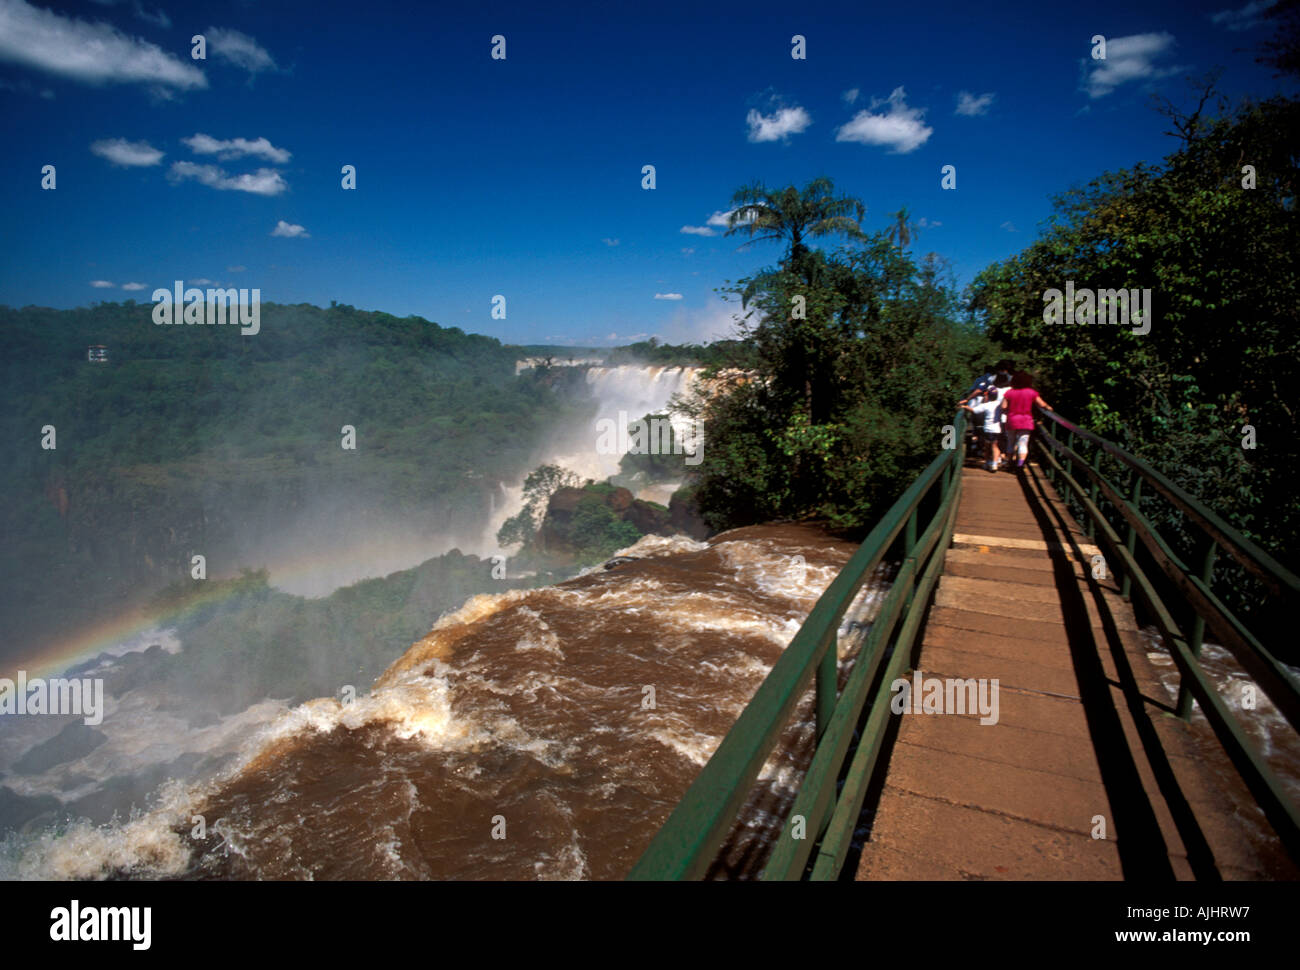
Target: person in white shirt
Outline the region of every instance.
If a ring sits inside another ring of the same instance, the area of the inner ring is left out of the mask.
[[[1001,442],[1002,430],[1000,413],[1003,394],[1010,382],[1005,375],[999,375],[986,392],[981,403],[974,406],[963,404],[962,408],[983,419],[981,435],[984,447],[985,469],[993,472],[997,471],[1001,463]]]

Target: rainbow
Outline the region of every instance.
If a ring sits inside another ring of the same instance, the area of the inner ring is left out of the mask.
[[[184,611],[195,606],[230,598],[236,591],[228,586],[215,587],[212,592],[189,598],[182,607],[161,611],[132,610],[103,621],[87,625],[69,636],[36,647],[32,652],[15,660],[5,660],[6,669],[0,669],[0,676],[12,677],[17,670],[25,670],[29,678],[57,676],[69,668],[92,659],[125,640],[140,636],[152,628],[165,627],[176,621]]]
[[[25,670],[29,678],[57,676],[69,668],[93,659],[121,642],[141,636],[150,630],[174,625],[187,610],[231,599],[239,590],[227,583],[237,576],[212,577],[214,585],[210,590],[186,598],[183,603],[173,608],[162,610],[132,609],[108,619],[90,624],[65,637],[39,646],[16,659],[5,659],[0,670],[0,677],[12,677],[17,670]],[[267,568],[272,587],[293,586],[296,580],[308,579],[324,571],[342,569],[359,561],[374,561],[395,551],[393,543],[377,540],[327,554],[302,554]],[[431,552],[426,548],[403,550],[411,556],[425,556],[418,562],[392,571],[399,572],[451,551],[447,549]],[[358,578],[353,583],[366,581]]]

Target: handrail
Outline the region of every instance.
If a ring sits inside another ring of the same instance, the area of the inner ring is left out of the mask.
[[[812,877],[834,879],[839,873],[888,723],[889,684],[914,651],[914,641],[951,539],[961,488],[961,470],[965,455],[965,415],[960,411],[949,428],[947,445],[879,521],[821,597],[726,736],[628,875],[629,880],[699,879],[707,873],[763,765],[796,708],[810,679],[814,679],[817,749],[763,878],[800,878],[816,846]],[[844,612],[902,531],[904,561],[858,654],[843,692],[836,696],[839,671],[836,636]],[[938,487],[940,496],[921,537],[917,535],[920,505]],[[875,691],[876,673],[892,647],[893,652]],[[854,733],[866,711],[868,720],[854,746]],[[853,756],[841,789],[838,784],[849,754]]]
[[[1300,579],[1226,523],[1212,511],[1146,463],[1095,434],[1079,427],[1054,412],[1038,410],[1039,416],[1051,420],[1073,434],[1093,442],[1128,466],[1154,486],[1156,490],[1230,553],[1236,561],[1258,578],[1275,595],[1282,595],[1286,592],[1300,594]]]
[[[1073,493],[1089,522],[1088,532],[1105,542],[1112,561],[1120,563],[1125,598],[1135,587],[1151,614],[1181,675],[1178,714],[1189,717],[1194,696],[1204,715],[1290,854],[1300,860],[1300,808],[1255,748],[1234,714],[1203,670],[1198,659],[1206,627],[1229,650],[1291,724],[1300,730],[1300,684],[1267,646],[1212,592],[1215,552],[1220,546],[1276,595],[1300,591],[1296,577],[1164,476],[1117,446],[1050,412],[1039,411],[1038,427],[1049,478],[1060,493],[1065,486]],[[1142,481],[1148,483],[1204,532],[1207,541],[1199,572],[1188,567],[1139,507]],[[1135,557],[1137,539],[1192,613],[1190,627],[1186,634]],[[1103,450],[1133,470],[1135,477],[1130,496],[1101,473],[1099,459]],[[1094,444],[1091,461],[1073,447],[1076,436]],[[1050,419],[1070,434],[1069,444],[1052,435],[1044,419]],[[1100,509],[1099,496],[1110,503],[1122,521],[1116,524]],[[1127,537],[1122,542],[1115,525],[1127,524]],[[1089,485],[1078,480],[1075,473],[1083,473]]]
[[[629,873],[628,879],[697,879],[707,874],[765,762],[811,680],[815,681],[816,749],[763,872],[763,879],[836,879],[846,860],[849,844],[888,729],[890,685],[915,659],[917,635],[951,540],[961,491],[965,418],[957,414],[953,447],[936,457],[887,512],[829,586],[715,752]],[[1300,720],[1300,686],[1273,654],[1212,591],[1214,554],[1220,547],[1276,595],[1300,591],[1300,580],[1169,479],[1123,449],[1051,412],[1037,412],[1047,475],[1062,493],[1069,489],[1086,515],[1087,529],[1121,566],[1125,599],[1134,588],[1150,611],[1182,676],[1178,713],[1187,717],[1194,696],[1226,751],[1292,856],[1300,860],[1300,809],[1259,753],[1200,665],[1198,656],[1206,626],[1228,647],[1294,727]],[[837,694],[839,667],[835,635],[846,608],[902,531],[903,563],[857,655],[843,690]],[[1198,573],[1192,573],[1139,507],[1144,481],[1203,531],[1209,543]],[[1195,615],[1186,636],[1135,556],[1138,539]],[[1131,498],[1100,472],[1100,456],[1105,451],[1133,471]],[[920,504],[938,487],[938,502],[918,538]],[[1124,541],[1097,502],[1109,501],[1128,528]],[[1074,448],[1076,437],[1093,445],[1091,461]],[[1048,431],[1048,420],[1068,433],[1068,445]]]

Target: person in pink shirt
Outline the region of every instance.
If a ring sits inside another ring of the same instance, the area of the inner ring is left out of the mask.
[[[1005,392],[1002,401],[1008,438],[1008,456],[1013,449],[1017,453],[1016,469],[1023,468],[1028,452],[1029,440],[1034,427],[1033,408],[1036,404],[1046,410],[1053,410],[1034,388],[1032,375],[1024,371],[1017,371],[1012,375],[1011,389]]]

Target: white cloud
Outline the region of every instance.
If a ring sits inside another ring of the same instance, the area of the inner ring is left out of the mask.
[[[942,222],[935,220],[929,220],[923,216],[922,218],[918,219],[916,224],[918,228],[922,229],[942,227]]]
[[[737,336],[739,326],[736,316],[736,304],[713,298],[703,307],[680,306],[672,311],[670,321],[660,326],[663,341],[673,343],[699,343]]]
[[[957,105],[955,113],[962,116],[975,117],[987,114],[988,110],[995,98],[995,94],[991,92],[976,96],[964,90],[958,93]]]
[[[113,164],[122,167],[141,167],[158,165],[165,153],[154,148],[146,142],[128,142],[123,138],[98,140],[90,145],[90,150],[95,154],[106,159]]]
[[[269,53],[252,37],[232,29],[210,27],[204,32],[209,47],[216,56],[252,73],[276,69],[275,62]]]
[[[706,220],[704,226],[683,226],[679,232],[690,234],[709,237],[718,235],[711,226],[720,229],[729,229],[729,219],[735,209],[728,210],[715,210]],[[738,224],[743,225],[753,221],[752,215],[749,219],[742,219]]]
[[[694,254],[696,251],[694,247],[684,247],[681,249],[681,253],[688,256]]]
[[[35,7],[21,0],[0,0],[0,59],[86,83],[140,83],[154,85],[160,92],[170,88],[183,90],[207,88],[207,79],[201,70],[149,42],[125,35],[108,23],[90,23]]]
[[[132,7],[134,15],[140,20],[168,30],[171,26],[170,17],[160,8],[155,12],[151,13],[145,8],[140,0],[132,0]],[[116,6],[120,0],[93,0],[97,5],[110,7]]]
[[[192,179],[217,190],[236,190],[262,195],[277,195],[287,190],[287,184],[276,170],[262,168],[255,172],[232,176],[216,165],[200,165],[186,161],[177,161],[172,166],[167,178],[174,182]]]
[[[730,227],[730,218],[735,209],[731,209],[724,211],[715,211],[706,221],[706,225],[724,228]],[[752,216],[750,218],[742,219],[739,224],[744,224],[753,221]]]
[[[617,238],[603,238],[602,241],[605,245],[611,247],[615,247],[620,244],[620,240]]]
[[[199,278],[197,279],[187,281],[195,285],[216,285],[216,281],[206,278]]]
[[[253,140],[239,138],[220,140],[205,134],[197,133],[193,136],[181,140],[196,154],[217,154],[219,160],[224,161],[250,155],[264,158],[268,161],[279,164],[286,164],[293,157],[289,151],[273,146],[264,136]]]
[[[790,135],[800,133],[810,126],[812,119],[804,107],[781,107],[772,115],[764,115],[756,109],[750,109],[746,119],[749,129],[748,140],[755,143],[788,140]]]
[[[270,234],[275,237],[296,238],[310,238],[310,236],[302,225],[290,224],[283,220],[279,220]]]
[[[137,291],[147,289],[147,284],[136,282],[129,282],[124,284],[120,287],[125,291]]]
[[[1210,18],[1213,23],[1222,25],[1231,31],[1243,31],[1255,26],[1264,19],[1261,15],[1276,4],[1276,0],[1254,0],[1239,9],[1226,9],[1214,14]]]
[[[109,281],[101,280],[93,280],[89,285],[95,288],[114,288],[115,284]]]
[[[683,299],[682,293],[656,293],[653,299],[660,300],[664,300],[675,301]]]
[[[1017,230],[1013,223],[1009,221],[1004,221],[999,227],[1009,232],[1017,232]]]
[[[934,131],[922,121],[925,110],[907,107],[904,87],[896,87],[887,99],[880,100],[873,98],[869,109],[861,111],[837,131],[836,141],[847,141],[870,145],[888,146],[892,153],[906,154],[923,145]],[[883,105],[888,105],[888,111],[879,115],[871,113]]]
[[[1162,32],[1125,36],[1107,40],[1105,60],[1083,60],[1088,75],[1084,86],[1091,98],[1095,99],[1111,94],[1119,85],[1138,80],[1152,80],[1178,73],[1184,68],[1176,67],[1159,68],[1152,62],[1172,50],[1175,42],[1173,35]]]
[[[247,267],[242,265],[233,265],[227,267],[227,272],[234,273],[246,272]]]
[[[852,88],[842,93],[842,98],[847,104],[851,105],[856,102],[860,94],[860,90],[857,88]]]

